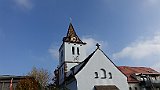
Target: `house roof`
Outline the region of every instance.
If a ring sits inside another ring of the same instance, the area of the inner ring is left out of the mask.
[[[8,75],[0,75],[0,80],[5,80],[9,79],[9,80],[13,78],[16,79],[22,79],[27,77],[29,76],[20,76]]]
[[[32,78],[34,77],[26,76],[21,76],[7,75],[0,75],[0,83],[6,82],[4,83],[10,83],[10,82],[12,79],[14,83],[17,83],[19,80],[28,78]]]
[[[138,80],[137,80],[133,77],[131,76],[134,74],[145,74],[156,75],[156,74],[160,75],[160,73],[151,68],[147,67],[136,67],[122,66],[118,66],[119,70],[124,73],[127,77],[127,81],[130,82],[138,82]]]
[[[63,38],[64,43],[65,42],[76,43],[83,44],[87,44],[83,42],[82,42],[76,33],[72,24],[73,23],[70,23],[66,37]]]

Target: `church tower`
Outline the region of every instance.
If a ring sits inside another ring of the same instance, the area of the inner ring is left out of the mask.
[[[66,73],[67,72],[73,67],[76,65],[77,65],[81,62],[86,58],[86,54],[85,47],[86,43],[82,42],[81,40],[76,33],[72,24],[70,23],[66,37],[63,38],[63,42],[59,50],[59,68],[58,66],[59,72],[59,83],[62,83],[64,80]]]

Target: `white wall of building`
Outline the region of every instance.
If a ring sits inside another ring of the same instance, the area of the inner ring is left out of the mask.
[[[73,67],[79,64],[78,62],[82,62],[86,57],[86,53],[85,46],[84,44],[71,43],[67,42],[63,42],[63,43],[59,51],[59,77],[60,75],[59,79],[59,83],[62,84],[64,81],[64,76],[65,78],[64,72],[65,74],[65,68],[66,68],[67,72],[68,71]],[[74,54],[73,54],[72,50],[74,47]],[[65,66],[65,64],[68,66],[66,67]],[[65,63],[63,62],[67,62]]]
[[[86,57],[86,53],[85,46],[86,45],[73,43],[65,42],[64,43],[65,51],[64,49],[65,53],[64,58],[65,61],[76,62],[82,62]],[[67,71],[68,71],[74,66],[78,64],[76,63],[69,63],[71,64],[67,64]],[[75,51],[74,49],[75,54],[73,56],[72,52],[72,47],[74,47]],[[79,48],[79,56],[77,53],[77,48]]]
[[[75,76],[77,80],[77,85],[78,89],[76,90],[94,90],[94,86],[97,85],[113,85],[117,86],[120,90],[129,90],[129,87],[127,81],[127,77],[119,71],[109,59],[98,49],[91,58],[88,62],[79,73]],[[106,78],[102,79],[103,76],[104,78],[104,74],[102,70],[100,69],[104,69],[106,72]],[[95,76],[95,72],[99,73],[98,74],[98,78],[94,78],[97,76]],[[112,79],[109,79],[110,75],[109,74],[110,71],[112,75]]]

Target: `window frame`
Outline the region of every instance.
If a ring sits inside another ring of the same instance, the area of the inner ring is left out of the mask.
[[[80,55],[80,50],[78,46],[77,49],[77,55]]]
[[[103,73],[103,76],[101,76],[101,79],[106,79],[107,78],[106,74],[106,70],[102,68],[100,69]]]
[[[109,74],[109,79],[110,79],[114,78],[112,77],[112,73],[111,72],[107,73]]]
[[[76,47],[72,46],[72,54],[75,55],[75,48]]]
[[[100,78],[98,76],[98,72],[95,72],[95,78]]]

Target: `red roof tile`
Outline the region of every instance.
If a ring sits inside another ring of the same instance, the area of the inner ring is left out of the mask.
[[[151,68],[145,67],[136,67],[122,66],[118,66],[119,70],[124,73],[127,77],[127,81],[130,82],[138,82],[136,79],[131,76],[132,75],[136,73],[149,74],[155,73],[153,74],[158,73],[160,73],[156,71]]]

